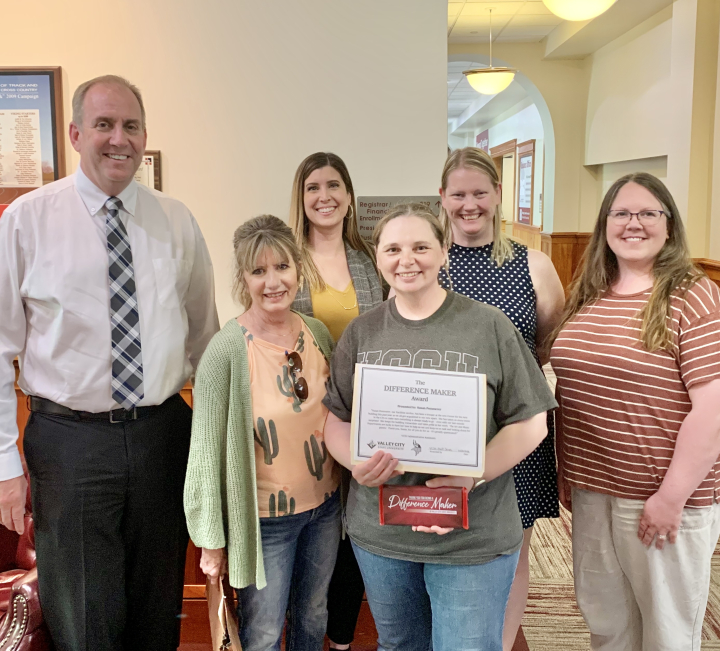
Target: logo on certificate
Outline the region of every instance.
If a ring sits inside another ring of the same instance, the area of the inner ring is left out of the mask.
[[[405,447],[405,442],[381,441],[376,442],[373,438],[365,444],[371,449],[377,447],[381,450],[398,451],[402,451]]]

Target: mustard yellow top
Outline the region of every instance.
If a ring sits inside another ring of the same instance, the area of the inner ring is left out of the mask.
[[[339,485],[339,471],[324,442],[323,432],[328,411],[322,403],[325,393],[325,383],[329,376],[328,363],[309,330],[302,329],[294,349],[301,356],[303,369],[299,374],[304,377],[308,385],[308,398],[302,402],[294,395],[292,377],[287,361],[285,348],[258,338],[242,327],[247,342],[248,364],[251,386],[255,447],[257,496],[259,517],[277,517],[299,513],[315,508],[328,499]]]
[[[340,291],[326,284],[326,289],[321,292],[311,291],[313,315],[325,324],[336,343],[347,326],[359,313],[358,303],[352,280],[344,291]]]

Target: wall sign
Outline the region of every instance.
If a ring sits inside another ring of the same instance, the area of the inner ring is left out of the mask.
[[[489,148],[489,130],[487,129],[482,132],[476,136],[476,140],[475,140],[477,148],[481,149],[487,153],[490,153]]]
[[[534,150],[535,140],[531,140],[517,145],[518,159],[518,211],[516,217],[516,222],[528,225],[532,225],[534,185]]]
[[[421,203],[428,207],[438,217],[441,204],[439,196],[381,196],[379,197],[358,197],[357,201],[358,211],[357,221],[360,234],[364,239],[371,240],[375,226],[390,208],[401,203]]]

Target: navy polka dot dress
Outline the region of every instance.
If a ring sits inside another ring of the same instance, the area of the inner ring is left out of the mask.
[[[535,340],[537,327],[536,298],[529,271],[527,247],[512,241],[514,257],[498,267],[491,257],[493,244],[477,247],[464,247],[453,243],[449,251],[452,290],[475,300],[495,306],[505,313],[520,332],[538,363]],[[513,469],[518,504],[524,529],[532,526],[537,518],[559,517],[554,440],[554,416],[548,413],[548,435],[537,449]],[[442,270],[440,276],[441,284],[449,289],[446,275]]]

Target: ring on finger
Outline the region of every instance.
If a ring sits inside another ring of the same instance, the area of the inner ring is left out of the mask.
[[[657,539],[660,541],[665,541],[667,538],[666,534],[657,534]]]

